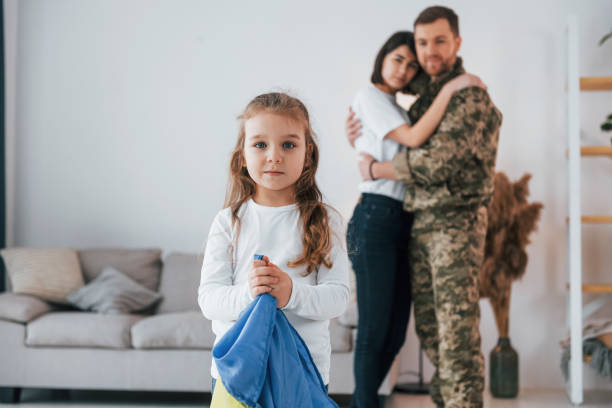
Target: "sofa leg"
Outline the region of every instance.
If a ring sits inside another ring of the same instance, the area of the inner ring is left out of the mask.
[[[17,403],[20,401],[21,391],[23,389],[16,387],[0,387],[0,401],[4,403]]]

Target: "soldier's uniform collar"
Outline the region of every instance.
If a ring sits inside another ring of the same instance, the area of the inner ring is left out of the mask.
[[[461,57],[457,57],[457,60],[451,69],[439,76],[433,79],[421,69],[418,75],[409,83],[408,88],[411,93],[422,96],[426,94],[431,94],[436,95],[441,90],[442,86],[452,79],[466,72],[463,67],[463,66]]]

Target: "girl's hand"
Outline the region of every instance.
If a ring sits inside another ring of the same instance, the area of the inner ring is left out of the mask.
[[[352,148],[354,148],[354,144],[356,139],[361,136],[361,127],[362,129],[361,121],[357,118],[355,118],[355,114],[353,110],[349,106],[349,115],[346,120],[345,126],[345,130],[346,136]]]
[[[251,294],[254,298],[264,293],[268,293],[277,299],[277,308],[281,308],[286,306],[290,298],[292,291],[292,281],[290,277],[277,266],[273,264],[269,261],[268,257],[264,256],[263,260],[259,260],[253,261],[253,265],[249,275],[249,285]]]
[[[270,293],[273,285],[278,283],[278,278],[270,275],[272,268],[269,267],[269,260],[265,255],[262,260],[254,260],[252,266],[251,270],[248,275],[249,286],[252,297],[255,298],[261,294],[266,293]]]
[[[479,87],[487,91],[487,87],[478,76],[469,73],[465,73],[453,79],[443,86],[449,89],[453,93],[465,88],[474,87]]]
[[[359,168],[361,176],[363,181],[368,181],[372,180],[371,176],[370,175],[370,163],[374,161],[375,161],[374,157],[366,153],[361,153],[359,154],[363,157],[362,158],[358,163]]]
[[[280,309],[287,305],[291,296],[292,290],[292,281],[289,275],[281,270],[279,267],[271,263],[269,265],[272,270],[271,276],[277,278],[277,283],[272,286],[272,290],[268,293],[277,299],[277,308]]]

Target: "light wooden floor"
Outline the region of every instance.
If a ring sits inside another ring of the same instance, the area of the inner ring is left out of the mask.
[[[0,403],[0,407],[54,408],[63,407],[96,408],[104,407],[125,408],[168,408],[173,407],[204,408],[208,407],[210,394],[155,393],[110,392],[106,391],[72,391],[68,393],[45,390],[38,390],[26,389],[23,393],[21,403],[13,405]],[[518,398],[510,400],[493,399],[487,393],[485,397],[485,408],[555,408],[572,407],[563,390],[522,390]],[[427,396],[418,396],[395,393],[387,401],[386,408],[436,408]],[[585,397],[585,403],[582,407],[589,408],[612,407],[612,391],[603,391],[601,392],[586,392]]]

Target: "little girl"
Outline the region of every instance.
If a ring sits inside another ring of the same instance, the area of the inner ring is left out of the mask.
[[[349,297],[347,253],[342,244],[343,235],[341,218],[322,202],[322,195],[315,181],[319,154],[305,106],[297,99],[282,93],[267,93],[254,98],[239,117],[240,127],[238,139],[230,159],[230,180],[224,208],[216,216],[211,227],[206,247],[198,296],[198,301],[205,317],[211,320],[217,342],[230,328],[244,309],[260,294],[267,293],[277,299],[277,307],[283,311],[290,322],[305,342],[324,383],[328,385],[331,353],[329,320],[344,313]],[[219,376],[213,359],[211,370],[214,385]],[[253,261],[255,254],[266,254],[266,259]]]

